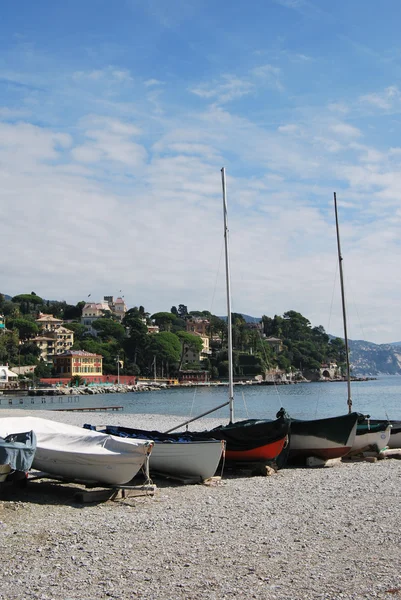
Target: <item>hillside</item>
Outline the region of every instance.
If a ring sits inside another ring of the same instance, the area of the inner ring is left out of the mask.
[[[349,344],[350,348],[350,361],[353,375],[369,375],[388,374],[392,375],[397,374],[401,374],[401,346],[390,344],[375,344],[361,340],[350,340]]]

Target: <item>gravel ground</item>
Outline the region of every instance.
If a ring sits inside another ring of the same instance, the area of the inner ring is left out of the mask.
[[[261,599],[268,600],[401,598],[400,543],[401,538],[400,501],[401,461],[390,459],[372,463],[342,463],[330,468],[287,468],[270,477],[250,477],[243,474],[225,474],[221,482],[211,486],[202,485],[182,486],[158,478],[156,495],[84,505],[76,501],[77,486],[56,484],[43,481],[29,483],[26,489],[3,492],[0,502],[1,600],[38,599],[42,600],[155,599]],[[162,416],[34,411],[34,415],[79,425],[87,421],[98,425],[106,422],[167,429],[170,423],[179,423],[181,419]],[[28,415],[27,411],[0,410],[1,416]]]

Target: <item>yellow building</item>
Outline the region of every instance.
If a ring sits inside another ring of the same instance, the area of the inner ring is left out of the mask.
[[[70,350],[55,356],[53,359],[56,372],[56,376],[64,378],[71,377],[76,375],[83,376],[87,375],[94,376],[102,376],[102,357],[103,356],[80,350]]]
[[[74,342],[74,335],[72,331],[60,325],[59,325],[53,329],[44,329],[40,335],[31,340],[37,345],[40,350],[40,357],[47,362],[52,362],[53,356],[64,352],[70,350]]]

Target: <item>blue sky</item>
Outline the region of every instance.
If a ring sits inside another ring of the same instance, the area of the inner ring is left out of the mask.
[[[233,310],[257,316],[279,314],[295,309],[331,333],[343,335],[332,192],[338,195],[350,338],[382,343],[401,340],[399,266],[401,207],[401,43],[399,39],[401,4],[395,0],[378,3],[371,0],[331,3],[314,0],[234,0],[226,5],[208,0],[124,0],[114,3],[104,0],[62,3],[26,0],[0,7],[0,200],[4,218],[0,222],[2,291],[11,295],[33,290],[42,296],[76,302],[90,295],[93,300],[122,291],[128,306],[143,304],[149,312],[169,310],[172,305],[186,304],[190,310],[206,310],[225,315],[225,301],[220,168],[227,168]]]

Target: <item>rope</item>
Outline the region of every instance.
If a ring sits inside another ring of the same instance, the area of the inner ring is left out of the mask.
[[[225,465],[226,449],[226,442],[224,441],[222,441],[223,448],[222,453],[222,462],[220,478],[222,479],[223,477],[223,473]]]
[[[189,416],[190,418],[192,417],[195,403],[195,398],[197,393],[197,389],[195,386],[193,397],[192,403]],[[187,425],[187,431],[188,429],[188,423]]]
[[[245,398],[244,392],[242,389],[242,397],[243,401],[246,414],[246,415],[249,420],[249,413],[247,405]]]

